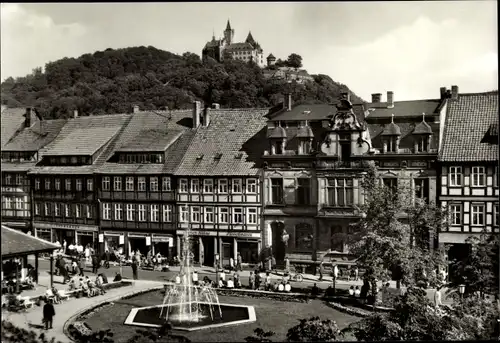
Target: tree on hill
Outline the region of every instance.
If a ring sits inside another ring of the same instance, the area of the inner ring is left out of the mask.
[[[299,55],[295,53],[293,53],[289,55],[286,61],[286,65],[289,67],[295,68],[297,69],[302,67],[302,57]]]
[[[209,105],[215,101],[223,107],[271,107],[281,100],[281,96],[285,93],[285,84],[274,84],[264,78],[262,69],[252,63],[229,59],[221,63],[214,61],[202,61],[198,55],[188,52],[178,55],[149,46],[141,46],[122,49],[108,49],[90,54],[85,54],[77,58],[66,58],[47,63],[44,69],[38,68],[24,77],[8,78],[1,84],[2,104],[12,107],[23,106],[35,106],[44,118],[69,118],[75,109],[82,115],[128,112],[134,104],[145,110],[165,108],[176,109],[190,108],[194,100],[200,100]],[[312,82],[306,87],[299,87],[295,90],[294,101],[303,101],[328,103],[339,97],[341,86],[331,79],[320,83]]]

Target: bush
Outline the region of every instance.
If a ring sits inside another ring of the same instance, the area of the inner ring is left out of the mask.
[[[269,337],[273,336],[276,334],[272,331],[265,332],[262,328],[258,328],[254,330],[254,335],[252,336],[247,336],[245,339],[246,342],[272,342],[272,341]]]
[[[55,343],[55,339],[53,337],[50,341],[45,335],[45,333],[41,333],[38,337],[36,332],[17,327],[10,322],[3,320],[1,328],[1,343],[17,343],[21,342],[26,343]],[[57,343],[61,343],[59,340]]]
[[[311,317],[313,318],[300,320],[300,324],[289,329],[287,335],[287,341],[292,342],[328,342],[337,341],[342,335],[335,321],[329,320],[322,320],[318,317]]]

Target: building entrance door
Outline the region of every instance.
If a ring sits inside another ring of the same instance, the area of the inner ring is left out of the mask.
[[[286,253],[286,246],[283,240],[283,234],[285,227],[283,222],[275,222],[272,224],[273,240],[273,254],[276,260],[276,264],[281,265],[284,261]]]

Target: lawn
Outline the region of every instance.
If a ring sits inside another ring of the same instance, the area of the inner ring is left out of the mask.
[[[273,341],[284,341],[289,328],[298,324],[300,319],[318,316],[323,319],[330,319],[335,320],[341,329],[353,322],[360,319],[343,313],[330,307],[324,302],[320,300],[314,300],[308,303],[285,302],[242,297],[231,297],[221,296],[219,299],[221,303],[226,303],[238,305],[251,305],[255,307],[257,321],[252,323],[189,332],[181,331],[175,332],[185,336],[194,342],[211,342],[244,341],[245,337],[253,334],[254,329],[259,327],[267,331],[273,331],[277,334],[273,337]],[[162,303],[163,296],[158,290],[130,298],[118,301],[111,305],[105,306],[93,312],[84,319],[94,330],[109,328],[114,332],[114,339],[116,343],[126,342],[140,328],[123,324],[130,310],[134,307],[157,305]]]

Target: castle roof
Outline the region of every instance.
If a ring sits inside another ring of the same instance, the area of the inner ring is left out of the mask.
[[[245,42],[253,44],[255,43],[255,41],[251,33],[252,32],[249,32]]]
[[[226,47],[226,50],[254,50],[255,48],[252,44],[245,42],[243,43],[235,43],[231,44]]]
[[[272,59],[276,60],[276,58],[272,53],[268,55],[270,56],[267,57],[267,59],[271,60]]]
[[[231,30],[231,27],[229,19],[228,19],[227,23],[226,30]]]

